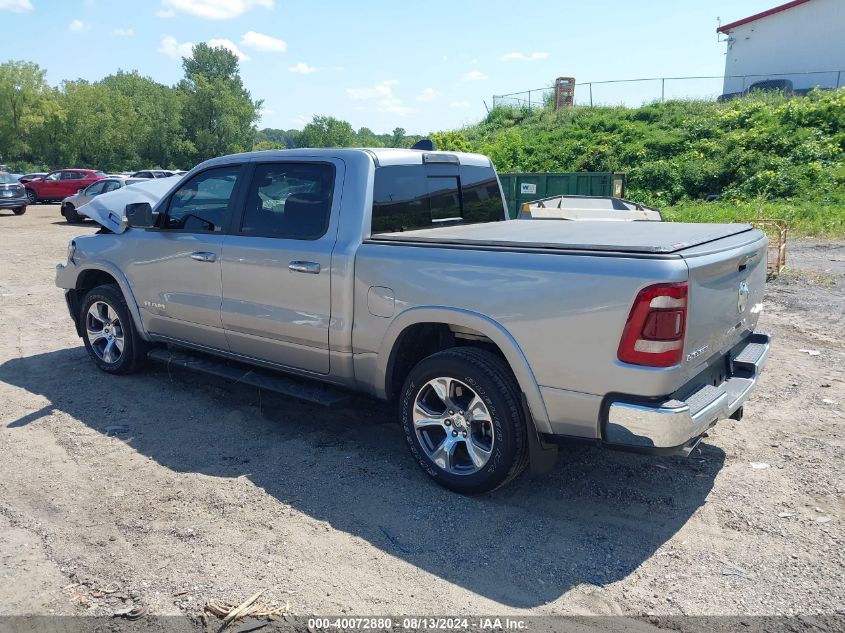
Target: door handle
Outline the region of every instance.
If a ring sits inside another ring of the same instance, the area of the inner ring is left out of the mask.
[[[211,252],[195,252],[190,255],[192,259],[203,262],[216,262],[216,254]]]
[[[315,262],[301,261],[292,261],[289,265],[289,270],[293,272],[297,272],[311,274],[319,274],[321,270],[320,264]]]

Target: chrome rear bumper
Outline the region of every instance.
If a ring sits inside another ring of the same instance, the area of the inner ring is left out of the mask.
[[[728,361],[729,371],[727,378],[719,385],[706,384],[695,389],[681,399],[672,398],[661,402],[638,403],[631,401],[625,401],[624,397],[615,398],[610,402],[603,431],[603,440],[609,444],[646,449],[681,449],[693,443],[702,433],[719,420],[731,417],[740,409],[749,396],[768,357],[772,338],[767,334],[754,332],[730,352]]]

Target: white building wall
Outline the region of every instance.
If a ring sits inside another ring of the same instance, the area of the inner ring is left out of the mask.
[[[728,38],[723,94],[741,92],[757,81],[769,79],[787,79],[792,81],[794,89],[806,89],[818,86],[831,88],[845,85],[845,0],[811,0],[811,1],[734,28]],[[840,71],[820,74],[802,75],[793,73],[816,71]],[[743,75],[752,75],[746,78],[738,77]],[[772,76],[781,74],[788,76]]]

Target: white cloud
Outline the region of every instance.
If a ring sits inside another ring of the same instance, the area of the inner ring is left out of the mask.
[[[0,10],[6,10],[17,13],[21,13],[31,11],[33,10],[33,5],[31,4],[31,0],[0,0]]]
[[[156,14],[160,17],[170,17],[177,13],[184,13],[205,19],[222,20],[236,18],[257,6],[269,9],[274,9],[274,0],[162,0],[162,9]]]
[[[242,36],[240,44],[245,47],[252,48],[264,52],[285,52],[287,49],[287,43],[280,39],[261,33],[253,31],[249,31]]]
[[[422,102],[430,102],[436,99],[440,94],[439,92],[432,88],[426,87],[416,98],[416,100]]]
[[[450,107],[455,108],[461,108],[461,109],[470,107],[470,102],[466,101],[454,101],[450,103]]]
[[[78,19],[74,19],[76,20],[71,21],[69,25],[68,24],[68,29],[73,32],[81,32],[87,28],[86,24],[82,21]]]
[[[173,59],[178,60],[184,57],[188,57],[192,56],[194,44],[190,42],[179,43],[175,38],[169,35],[163,35],[160,45],[157,51]]]
[[[501,59],[504,61],[534,61],[546,59],[550,56],[547,52],[535,52],[528,54],[520,52],[512,52],[505,55]]]
[[[301,114],[291,119],[291,121],[294,125],[303,126],[309,123],[310,121],[305,115]]]
[[[318,69],[303,62],[299,62],[294,65],[289,67],[288,70],[295,73],[308,74],[312,73],[317,72]]]
[[[134,36],[134,30],[130,28],[115,28],[112,32],[113,35],[119,37],[130,37]]]
[[[349,98],[353,100],[369,101],[373,103],[378,111],[400,115],[406,115],[414,112],[413,108],[411,108],[403,104],[402,100],[393,93],[393,87],[399,84],[399,80],[385,80],[372,87],[362,88],[347,88],[346,91]]]
[[[217,39],[211,39],[207,41],[208,46],[218,48],[222,47],[228,50],[237,56],[240,61],[248,61],[250,58],[240,50],[236,44],[228,39],[221,38]]]
[[[487,75],[480,71],[476,70],[472,70],[464,74],[463,77],[464,80],[469,81],[482,80],[487,78]]]

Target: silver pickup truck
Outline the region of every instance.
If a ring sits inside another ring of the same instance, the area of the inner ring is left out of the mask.
[[[294,381],[311,399],[331,401],[329,394],[352,390],[395,401],[413,459],[436,481],[463,494],[490,490],[510,481],[530,464],[536,473],[551,467],[560,440],[589,440],[611,447],[654,453],[688,451],[716,420],[739,417],[769,352],[770,337],[755,330],[762,304],[766,271],[766,237],[750,226],[665,223],[543,222],[508,220],[500,184],[489,159],[481,155],[414,150],[306,149],[239,154],[213,159],[194,168],[156,204],[129,204],[121,228],[72,240],[66,264],[57,266],[57,285],[64,289],[71,317],[93,361],[105,372],[126,375],[151,359],[184,365],[272,388]]]

